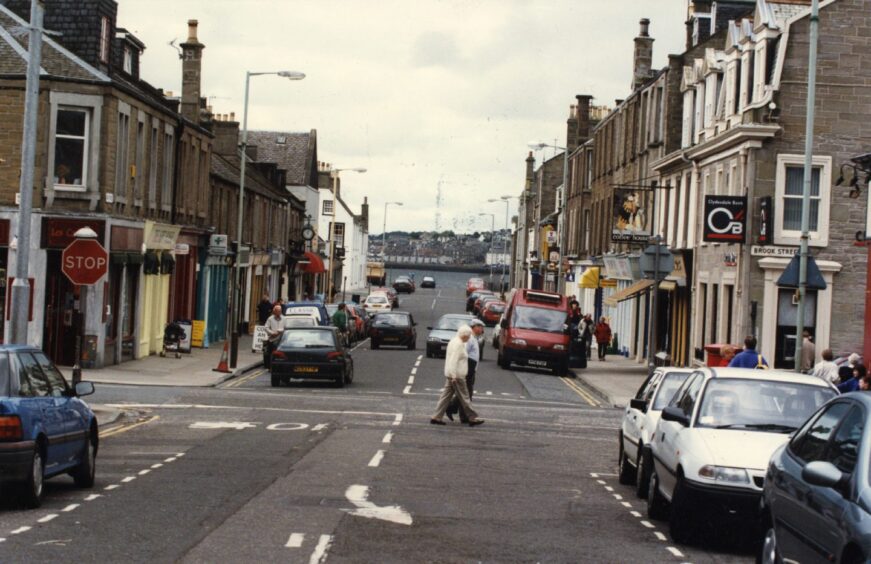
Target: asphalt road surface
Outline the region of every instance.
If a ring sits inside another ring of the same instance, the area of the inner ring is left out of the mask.
[[[444,287],[401,296],[401,309],[412,312],[418,324],[418,350],[394,349],[369,350],[366,340],[354,350],[355,382],[343,389],[305,382],[274,389],[262,369],[210,389],[100,386],[94,401],[125,406],[129,416],[103,430],[94,489],[78,491],[68,477],[50,479],[43,508],[25,511],[9,500],[0,506],[0,561],[117,562],[747,562],[753,556],[722,537],[696,546],[675,545],[667,536],[667,524],[648,520],[643,505],[628,487],[618,485],[615,473],[619,410],[602,407],[577,381],[543,373],[500,370],[488,342],[478,374],[474,404],[487,423],[474,429],[456,423],[441,427],[428,424],[443,380],[441,360],[425,358],[426,327],[442,314],[463,311],[463,290]]]

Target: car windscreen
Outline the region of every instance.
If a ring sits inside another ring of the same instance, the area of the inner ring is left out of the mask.
[[[468,325],[472,320],[471,318],[463,317],[441,317],[433,328],[437,330],[456,330],[463,325]]]
[[[524,329],[555,333],[564,333],[567,317],[567,313],[560,310],[550,309],[528,306],[516,306],[513,313],[512,326],[517,329]]]
[[[660,386],[651,410],[661,410],[666,407],[678,389],[691,373],[688,372],[670,372],[666,373]]]
[[[397,314],[388,314],[380,314],[376,316],[373,323],[377,326],[409,326],[409,318],[407,315]]]
[[[386,304],[388,301],[386,297],[382,296],[370,296],[366,299],[366,303],[373,304]]]
[[[335,348],[334,334],[330,331],[326,331],[316,330],[312,331],[300,330],[291,330],[284,332],[280,346],[282,348],[302,349],[311,348]]]
[[[834,390],[824,387],[789,382],[731,378],[717,378],[709,381],[699,407],[697,426],[702,427],[724,428],[776,432],[791,432],[801,426],[805,421],[818,407],[837,394]]]
[[[491,312],[498,313],[502,313],[504,312],[506,307],[505,304],[489,304],[486,309],[490,310]]]

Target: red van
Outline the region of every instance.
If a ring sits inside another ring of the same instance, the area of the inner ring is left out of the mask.
[[[569,313],[568,298],[555,293],[524,289],[514,290],[508,301],[508,306],[503,315],[500,327],[498,363],[503,369],[508,369],[512,363],[538,368],[550,369],[556,374],[561,376],[567,374],[568,370],[570,339],[568,324]]]

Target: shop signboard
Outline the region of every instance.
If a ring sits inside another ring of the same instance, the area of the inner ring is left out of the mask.
[[[204,344],[205,324],[205,320],[192,320],[191,339],[191,346],[195,347],[202,348]]]
[[[164,224],[151,221],[146,221],[144,231],[144,242],[146,249],[153,250],[174,250],[181,228],[181,226]]]
[[[252,352],[262,352],[264,342],[268,339],[265,325],[256,325],[254,328],[252,344]]]
[[[189,320],[180,320],[176,322],[182,330],[183,332],[179,341],[179,351],[183,353],[190,353],[192,344],[192,322]]]
[[[641,190],[618,188],[614,190],[613,203],[611,240],[615,242],[638,243],[647,243],[651,236],[648,213],[646,207],[644,194]]]
[[[228,251],[228,236],[221,234],[214,234],[210,236],[209,243],[208,254],[215,256],[226,256]]]
[[[773,201],[771,197],[763,197],[759,199],[759,231],[757,237],[757,245],[771,245],[773,237]]]
[[[745,233],[747,206],[747,198],[743,196],[706,196],[704,204],[704,222],[703,241],[708,242],[733,243],[743,244],[745,240]]]

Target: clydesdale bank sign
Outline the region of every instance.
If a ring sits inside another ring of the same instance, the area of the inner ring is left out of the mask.
[[[743,196],[706,196],[704,207],[704,220],[703,241],[708,242],[733,243],[741,244],[745,243],[747,204],[747,198]]]

